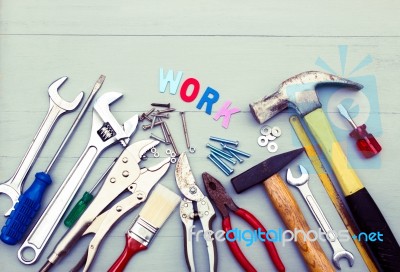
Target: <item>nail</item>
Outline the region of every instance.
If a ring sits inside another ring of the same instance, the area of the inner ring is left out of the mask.
[[[139,118],[140,121],[142,121],[146,118],[147,120],[146,116],[147,118],[151,113],[155,111],[155,108],[150,109],[148,112],[145,113],[142,113],[142,114]]]
[[[187,126],[185,116],[185,112],[180,112],[183,126],[184,134],[187,148],[189,149],[190,147],[190,143],[187,130]]]
[[[215,152],[217,151],[211,150],[211,154],[213,154],[218,157],[220,157],[224,159],[234,165],[236,164],[236,161],[235,160],[230,158],[223,154],[219,153]]]
[[[157,111],[157,114],[168,113],[168,112],[172,112],[176,110],[175,108],[168,108],[170,109],[160,110],[162,111]]]
[[[161,125],[161,129],[164,137],[167,144],[170,144],[171,142],[166,131],[164,122],[162,122]],[[161,118],[158,118],[158,121],[162,121]]]
[[[142,126],[143,130],[147,130],[147,129],[151,128],[152,124],[147,124],[149,125],[144,125]],[[161,125],[162,121],[158,121],[160,122],[155,122],[154,125],[155,126]]]
[[[162,138],[157,136],[152,133],[150,134],[150,138],[152,138],[161,142],[165,144],[167,144],[167,142],[163,139]]]
[[[175,153],[176,153],[176,156],[178,156],[181,154],[178,151],[174,141],[172,137],[169,129],[166,123],[167,122],[162,121],[161,123],[163,123],[167,134],[173,148]]]
[[[222,143],[229,144],[233,145],[238,146],[239,142],[237,141],[230,140],[216,137],[212,136],[210,136],[209,139],[215,141],[221,142]]]
[[[211,155],[208,155],[207,158],[213,162],[221,171],[225,173],[226,176],[229,176],[229,174],[228,170],[225,169],[220,165],[218,163]]]
[[[221,145],[223,148],[224,149],[235,153],[239,155],[241,155],[245,157],[249,158],[251,155],[243,151],[228,146],[223,143],[221,143]]]
[[[170,108],[170,103],[165,104],[161,103],[151,103],[151,106],[158,107],[165,107]]]
[[[226,156],[230,158],[234,157],[233,156],[226,152],[221,149],[218,148],[210,144],[206,144],[206,146],[218,153],[224,154]]]

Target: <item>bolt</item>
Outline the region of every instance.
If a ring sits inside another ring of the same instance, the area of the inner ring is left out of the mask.
[[[158,107],[163,107],[170,108],[170,103],[165,104],[161,103],[151,103],[151,106]]]
[[[213,162],[221,171],[225,173],[225,175],[229,176],[230,175],[229,171],[220,165],[215,158],[215,157],[212,156],[212,154],[208,155],[207,158]]]
[[[227,144],[229,144],[233,145],[238,146],[239,142],[237,141],[230,140],[216,137],[212,136],[210,136],[209,139],[215,141]]]
[[[167,113],[163,114],[156,114],[155,117],[166,118],[168,119],[169,118],[169,114]]]
[[[229,151],[227,152],[232,155],[239,163],[242,163],[244,160],[237,155],[236,154],[236,153]]]
[[[218,157],[220,157],[224,159],[234,165],[236,164],[236,161],[235,160],[228,157],[223,154],[215,152],[214,150],[211,150],[211,154],[213,154]]]
[[[251,155],[243,151],[239,150],[235,148],[230,147],[222,143],[221,142],[221,146],[224,147],[222,148],[227,150],[233,152],[239,155],[241,155],[245,157],[249,158]]]
[[[142,126],[143,130],[146,130],[152,127],[152,125],[153,124],[147,124],[149,125],[144,125]],[[155,122],[153,125],[154,126],[156,126],[161,125],[162,121],[157,121],[159,122]]]
[[[161,124],[161,128],[166,144],[170,144],[170,141],[167,133],[165,128],[165,124],[163,123]],[[158,121],[162,121],[161,118],[158,118]]]
[[[210,148],[210,149],[215,151],[217,153],[223,154],[227,157],[232,158],[233,156],[226,152],[210,144],[205,145]]]

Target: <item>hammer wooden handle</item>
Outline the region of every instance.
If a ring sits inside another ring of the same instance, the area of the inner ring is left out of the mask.
[[[280,174],[276,174],[264,181],[265,189],[275,207],[287,228],[293,232],[297,230],[301,230],[307,233],[311,230],[310,229],[295,199],[285,183],[279,175]],[[335,270],[322,249],[318,241],[311,241],[300,232],[298,232],[296,244],[308,267],[310,272],[330,272],[330,271],[334,272]]]

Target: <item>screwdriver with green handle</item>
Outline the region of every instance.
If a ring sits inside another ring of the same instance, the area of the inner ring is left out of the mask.
[[[74,225],[87,208],[90,204],[94,198],[94,194],[93,193],[94,191],[104,179],[111,169],[115,164],[118,158],[117,157],[111,164],[96,183],[89,192],[85,192],[83,196],[82,197],[73,208],[64,221],[64,225],[70,228]]]
[[[18,198],[18,202],[15,204],[14,209],[11,213],[5,224],[1,230],[0,239],[5,243],[9,245],[15,245],[20,241],[39,210],[41,206],[41,202],[46,189],[52,182],[49,172],[78,124],[79,123],[95,95],[101,87],[105,79],[105,76],[101,75],[94,86],[88,98],[57,151],[52,160],[45,171],[36,173],[34,183]]]

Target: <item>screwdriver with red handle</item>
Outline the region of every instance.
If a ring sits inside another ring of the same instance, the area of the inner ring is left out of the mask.
[[[337,107],[341,115],[346,118],[347,121],[351,124],[354,129],[349,135],[353,138],[356,139],[356,143],[359,150],[365,158],[370,158],[378,154],[382,149],[382,148],[373,135],[367,132],[365,124],[358,126],[353,121],[348,112],[340,103]]]

